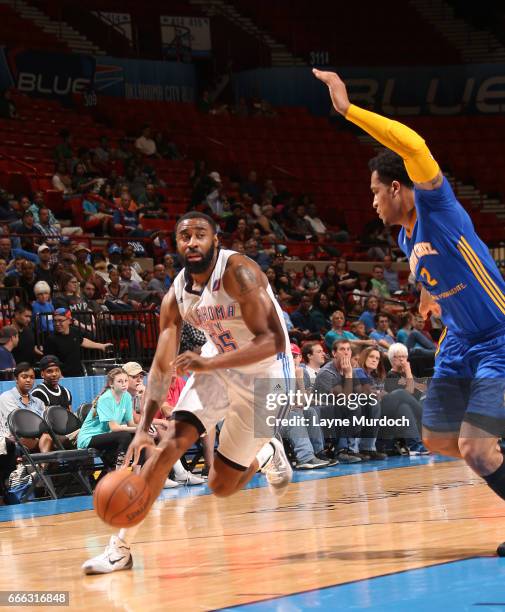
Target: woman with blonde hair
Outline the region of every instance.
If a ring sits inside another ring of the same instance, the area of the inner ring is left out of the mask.
[[[108,372],[105,386],[99,394],[93,401],[92,406],[79,432],[77,439],[77,448],[94,448],[102,452],[103,463],[110,469],[121,466],[126,452],[136,430],[136,425],[133,418],[132,398],[128,391],[128,374],[121,368],[114,368]]]

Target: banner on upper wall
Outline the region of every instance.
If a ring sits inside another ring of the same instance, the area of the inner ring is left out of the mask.
[[[323,68],[337,71],[346,83],[352,102],[382,114],[395,116],[416,115],[496,114],[505,112],[505,66],[501,64],[477,64],[475,65],[423,67],[339,68]],[[327,88],[313,76],[310,67],[291,67],[285,68],[258,69],[237,73],[232,77],[236,98],[242,97],[266,99],[274,105],[304,106],[317,115],[333,114]]]
[[[94,15],[110,27],[111,23],[131,42],[133,41],[132,30],[132,22],[130,13],[124,13],[100,11],[91,11],[93,15]]]
[[[40,51],[11,49],[3,48],[0,53],[0,88],[5,89],[12,86],[29,95],[62,98],[69,98],[75,94],[100,96],[100,94],[142,100],[176,102],[193,102],[195,98],[195,88],[196,82],[194,66],[175,62],[149,61],[77,54],[52,53]]]
[[[181,16],[169,16],[161,15],[160,20],[162,45],[164,57],[170,58],[171,57],[183,58],[185,55],[189,58],[194,57],[209,56],[211,51],[210,20],[205,17]]]

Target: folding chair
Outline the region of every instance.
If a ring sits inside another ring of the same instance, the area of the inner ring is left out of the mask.
[[[42,484],[49,497],[53,499],[64,496],[71,483],[75,482],[79,484],[83,493],[92,494],[91,486],[81,472],[79,465],[98,455],[95,449],[60,450],[44,453],[30,453],[22,443],[21,438],[40,438],[45,432],[50,435],[56,446],[60,446],[59,441],[43,418],[33,411],[22,409],[16,409],[8,416],[8,423],[10,430],[22,452],[22,460],[24,464],[32,468],[34,476],[32,486],[25,492],[23,499],[31,494],[36,487]],[[57,473],[51,474],[47,473],[41,468],[41,464],[58,464],[60,469]],[[58,495],[54,481],[60,480],[64,478],[64,483],[60,490]]]
[[[54,435],[52,439],[56,439],[59,450],[66,450],[62,442],[61,437],[77,432],[81,427],[83,422],[76,415],[60,405],[54,405],[48,407],[45,414],[45,420]],[[99,450],[93,449],[97,455],[93,457],[87,452],[89,449],[81,449],[83,452],[83,460],[81,473],[83,472],[89,475],[96,470],[103,468],[103,464]],[[81,406],[87,406],[86,403]]]

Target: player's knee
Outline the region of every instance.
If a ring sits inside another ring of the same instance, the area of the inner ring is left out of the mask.
[[[478,473],[482,471],[486,471],[492,455],[496,450],[496,441],[491,439],[469,438],[460,438],[458,442],[459,450],[462,457],[468,465]]]
[[[209,474],[208,486],[216,496],[221,497],[227,497],[234,493],[235,489],[234,486],[218,475],[214,474],[215,475]]]

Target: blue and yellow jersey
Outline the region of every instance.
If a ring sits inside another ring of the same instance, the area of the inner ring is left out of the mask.
[[[452,333],[478,338],[491,335],[496,328],[496,334],[502,333],[505,326],[505,283],[487,247],[477,235],[470,217],[457,200],[448,181],[445,177],[440,188],[433,190],[414,189],[414,195],[417,218],[410,237],[403,227],[399,235],[399,246],[408,257],[411,271],[441,307],[443,322]]]

